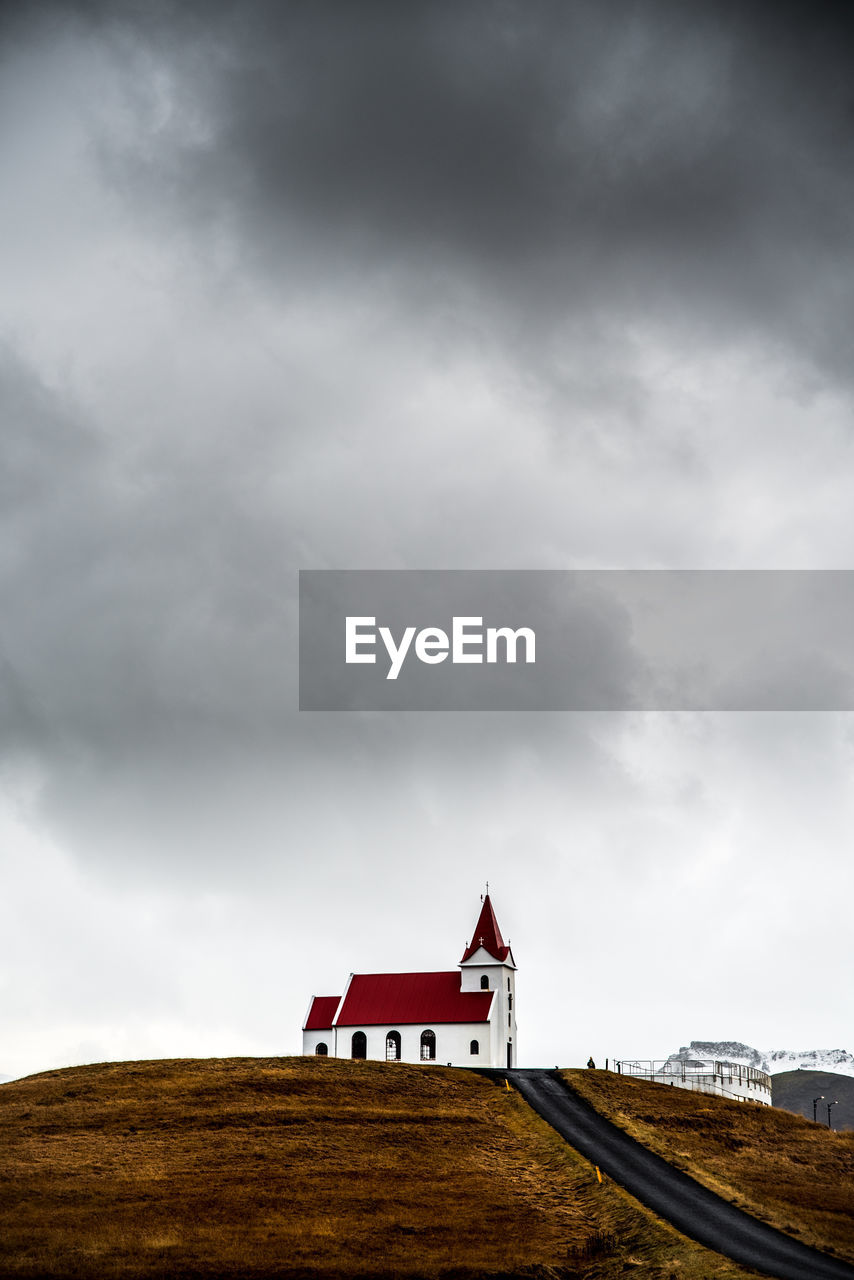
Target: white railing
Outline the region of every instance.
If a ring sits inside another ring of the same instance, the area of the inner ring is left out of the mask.
[[[737,1099],[769,1103],[771,1098],[771,1077],[765,1072],[747,1065],[717,1060],[625,1060],[615,1060],[614,1070],[619,1074],[708,1093],[712,1093]]]

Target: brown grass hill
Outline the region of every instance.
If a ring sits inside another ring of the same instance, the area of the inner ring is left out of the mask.
[[[615,1279],[633,1273],[650,1280],[743,1280],[751,1273],[682,1237],[597,1172],[504,1085],[462,1069],[309,1058],[118,1063],[53,1071],[0,1085],[0,1276],[12,1278],[215,1277],[404,1280]],[[852,1159],[852,1135],[835,1135],[782,1112],[742,1106],[736,1116],[709,1106],[720,1101],[661,1087],[654,1107],[632,1088],[634,1082],[596,1072],[576,1072],[598,1105],[652,1134],[655,1144],[688,1165],[714,1120],[722,1126],[709,1164],[696,1161],[701,1173],[770,1218],[780,1213],[801,1237],[851,1254],[834,1207],[823,1217],[805,1204],[796,1213],[763,1196],[741,1154],[749,1141],[772,1151],[775,1171],[785,1165],[807,1202],[822,1168]]]
[[[597,1071],[564,1072],[571,1084],[593,1107],[647,1146],[727,1200],[806,1243],[854,1263],[854,1132],[830,1132],[826,1126],[777,1108],[727,1099]]]

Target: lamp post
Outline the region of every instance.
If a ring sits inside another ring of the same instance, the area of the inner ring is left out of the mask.
[[[833,1100],[835,1101],[827,1103],[827,1120],[828,1128],[832,1128],[831,1119],[831,1107],[834,1105],[838,1105],[838,1100]]]
[[[820,1095],[813,1100],[813,1108],[814,1114],[813,1118],[815,1123],[817,1120],[817,1102],[824,1099],[824,1095]]]

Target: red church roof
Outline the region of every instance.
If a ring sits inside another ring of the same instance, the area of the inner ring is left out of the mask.
[[[487,1022],[494,992],[490,990],[467,992],[460,991],[460,973],[453,972],[386,974],[357,974],[352,976],[345,995],[343,1006],[335,1021],[337,1026],[389,1025]]]
[[[482,947],[498,961],[503,962],[510,953],[510,949],[504,943],[488,892],[483,901],[482,907],[470,945],[466,949],[460,963],[464,963]]]
[[[340,996],[314,996],[306,1021],[304,1030],[331,1030],[333,1017],[340,1001]]]

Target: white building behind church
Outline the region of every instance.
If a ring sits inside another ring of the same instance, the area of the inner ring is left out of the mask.
[[[505,944],[487,891],[471,942],[467,944],[457,970],[423,973],[351,974],[342,996],[313,996],[303,1027],[303,1054],[414,1063],[434,1061],[460,1066],[515,1067],[517,1063],[515,992],[515,964],[510,947]]]

